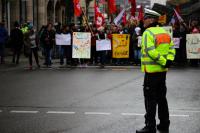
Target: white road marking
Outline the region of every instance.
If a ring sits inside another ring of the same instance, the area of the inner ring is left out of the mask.
[[[1,113],[4,111],[0,110],[0,114]]]
[[[10,111],[10,113],[30,113],[35,114],[39,112],[40,111],[22,111],[12,110],[14,111]]]
[[[170,110],[170,112],[181,112],[194,113],[200,113],[200,110]]]
[[[121,113],[121,115],[126,116],[144,116],[144,114],[134,113]]]
[[[112,69],[112,71],[127,71],[129,69]]]
[[[71,112],[61,111],[48,111],[47,114],[75,114],[75,112]]]
[[[111,115],[111,113],[101,112],[85,112],[85,115]]]
[[[174,117],[189,117],[189,115],[182,115],[172,114],[169,116]]]
[[[144,114],[136,113],[121,113],[121,115],[126,116],[144,116]],[[181,115],[182,114],[178,115],[180,114],[172,114],[169,116],[174,117],[189,117],[189,115],[183,115],[185,114]]]

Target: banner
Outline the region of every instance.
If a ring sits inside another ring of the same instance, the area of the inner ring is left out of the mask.
[[[173,47],[176,48],[180,48],[180,38],[173,38],[173,42],[175,46]]]
[[[123,17],[126,10],[124,9],[122,10],[121,11],[118,15],[114,20],[115,21],[113,21],[115,25],[119,25],[121,22]]]
[[[74,8],[74,12],[75,16],[80,17],[80,16],[82,13],[80,2],[79,0],[73,0]]]
[[[173,37],[173,31],[172,26],[165,26],[163,27],[170,35],[172,39]]]
[[[112,52],[112,57],[115,58],[129,58],[129,49],[130,35],[126,34],[113,34],[112,37],[113,35],[113,39],[112,41],[113,45],[112,49],[113,47]]]
[[[96,51],[100,51],[111,50],[111,40],[105,39],[103,40],[96,40]]]
[[[81,32],[74,32],[73,35],[73,41],[72,56],[74,58],[81,58],[88,59],[90,58],[91,50],[91,33]]]
[[[56,45],[71,45],[71,34],[57,34],[55,35],[56,39]]]
[[[103,25],[105,21],[105,19],[102,13],[101,13],[99,8],[96,4],[95,2],[95,8],[94,6],[95,10],[95,23],[97,27],[98,28],[102,26],[103,26]]]
[[[200,59],[200,34],[187,34],[186,38],[187,40],[186,45],[187,55],[187,59]]]

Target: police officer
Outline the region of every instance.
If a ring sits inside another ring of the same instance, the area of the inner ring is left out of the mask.
[[[175,53],[174,45],[170,36],[163,28],[158,26],[158,19],[160,15],[160,14],[154,11],[149,9],[145,9],[144,23],[144,27],[146,28],[142,36],[142,42],[141,51],[142,55],[141,62],[141,66],[142,72],[146,73],[145,74],[144,79],[144,88],[143,88],[145,104],[145,108],[146,112],[145,117],[145,127],[140,130],[136,130],[136,133],[156,133],[156,118],[155,120],[156,112],[156,108],[158,104],[158,117],[161,123],[157,125],[157,129],[161,131],[168,131],[169,129],[170,122],[169,117],[168,105],[166,97],[167,88],[166,87],[166,74],[171,64],[174,59]]]

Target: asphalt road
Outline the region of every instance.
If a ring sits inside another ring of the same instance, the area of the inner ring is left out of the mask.
[[[89,69],[45,69],[29,71],[23,68],[16,69],[0,70],[0,133],[135,133],[135,130],[144,126],[144,105],[142,88],[143,80],[143,75],[138,68],[132,69],[99,69],[95,68]],[[167,83],[168,91],[167,95],[169,104],[171,124],[169,133],[200,133],[200,129],[199,125],[200,121],[200,68],[187,68],[183,69],[173,68],[167,73]]]

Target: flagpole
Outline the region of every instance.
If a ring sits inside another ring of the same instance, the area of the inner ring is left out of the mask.
[[[94,35],[94,34],[89,24],[88,19],[84,11],[83,10],[82,6],[81,9],[83,13],[83,17],[85,18],[86,22],[87,25],[92,35],[93,37]]]
[[[96,6],[96,0],[94,0],[94,23],[96,19],[96,8],[95,10]]]

